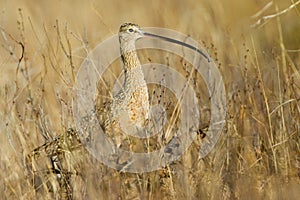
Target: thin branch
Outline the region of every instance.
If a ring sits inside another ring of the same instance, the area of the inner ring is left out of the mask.
[[[17,42],[15,43],[19,43],[16,39],[12,38],[14,37],[12,36],[8,33],[6,32],[4,28],[0,27],[2,37],[6,44],[8,48],[6,49],[8,50],[10,55],[13,56],[14,59],[17,60],[18,60],[18,59],[11,44],[8,39],[9,36],[13,41]]]
[[[295,53],[300,52],[300,49],[286,49],[286,53],[287,52]]]
[[[257,19],[256,23],[252,24],[251,27],[254,28],[260,25],[263,25],[267,23],[267,21],[278,16],[282,15],[286,13],[297,6],[299,3],[300,5],[300,0],[298,0],[298,1],[291,5],[287,8],[281,11],[274,14],[269,15],[265,16],[264,16],[258,20]],[[257,13],[252,17],[254,18],[259,14]],[[258,13],[260,14],[262,13],[260,12]]]
[[[62,42],[61,35],[60,33],[58,20],[56,20],[57,35],[58,35],[60,45],[66,57],[69,58],[70,57],[67,52]]]
[[[275,108],[274,107],[273,111],[270,112],[271,117],[279,108],[280,108],[285,105],[290,103],[294,101],[297,101],[297,99],[291,99],[287,101],[282,103]]]
[[[95,5],[95,3],[94,3],[90,6],[92,6],[92,9],[95,13],[100,19],[100,20],[105,27],[108,29],[111,34],[115,34],[114,33],[111,29],[110,26],[109,26],[105,23],[106,19],[105,21],[102,15],[97,9]]]
[[[1,27],[0,28],[2,35],[3,39],[7,41],[7,43],[10,55],[14,56],[15,59],[18,59],[17,72],[18,74],[18,71],[20,64],[24,57],[25,47],[23,43],[15,39],[12,35],[8,33]],[[21,50],[22,49],[20,58],[17,58],[6,36],[7,35],[15,42],[21,46]]]
[[[273,4],[272,0],[271,2],[267,3],[263,8],[251,17],[252,18],[257,18],[263,14],[261,13],[263,13],[273,5]]]

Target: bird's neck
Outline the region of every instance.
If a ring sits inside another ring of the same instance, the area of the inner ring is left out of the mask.
[[[120,48],[122,60],[124,65],[124,69],[125,73],[131,70],[132,69],[136,69],[134,68],[140,67],[140,63],[138,57],[135,46],[135,41],[126,41],[120,40]]]
[[[124,87],[128,89],[128,87],[132,87],[132,85],[136,86],[137,87],[144,86],[145,84],[144,75],[142,71],[141,65],[136,51],[134,43],[132,44],[128,44],[127,43],[126,48],[122,48],[122,43],[121,46],[121,52],[122,60],[124,65],[124,69],[125,77]]]
[[[135,50],[133,50],[131,51],[123,52],[122,55],[122,62],[123,60],[125,74],[131,72],[129,71],[135,70],[142,67],[141,66],[141,65],[139,61],[138,56]]]

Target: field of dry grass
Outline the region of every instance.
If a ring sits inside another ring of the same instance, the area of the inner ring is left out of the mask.
[[[182,1],[178,0],[148,1],[69,1],[14,1],[0,0],[0,110],[0,171],[0,187],[1,199],[61,199],[61,187],[56,174],[50,171],[51,161],[46,151],[39,153],[33,162],[34,169],[28,170],[26,157],[35,148],[50,141],[74,125],[72,114],[72,88],[76,80],[76,74],[87,53],[103,40],[116,33],[123,22],[134,22],[143,27],[160,27],[172,29],[190,36],[199,42],[209,53],[220,70],[225,85],[227,105],[226,123],[219,141],[212,152],[206,158],[198,159],[198,152],[202,138],[198,137],[185,154],[177,161],[165,169],[168,181],[164,181],[160,171],[140,174],[126,174],[103,166],[83,149],[75,149],[63,157],[68,183],[65,192],[72,194],[72,199],[124,199],[133,188],[127,188],[127,181],[131,179],[139,180],[141,196],[145,199],[299,199],[300,195],[300,28],[300,8],[298,0],[250,0],[242,1],[238,0]],[[184,63],[177,58],[159,51],[141,52],[141,63],[152,61],[172,66],[183,73]],[[209,115],[209,97],[199,79],[200,110]],[[121,68],[116,67],[115,73],[121,73]]]

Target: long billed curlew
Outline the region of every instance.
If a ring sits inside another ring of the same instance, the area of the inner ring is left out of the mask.
[[[144,37],[151,37],[178,44],[191,49],[197,52],[206,58],[210,63],[210,58],[200,50],[195,47],[177,40],[154,34],[143,31],[138,25],[131,23],[125,23],[120,26],[119,33],[120,50],[123,63],[123,67],[125,78],[122,90],[111,100],[107,102],[104,106],[100,105],[96,105],[98,117],[100,117],[100,121],[106,133],[112,137],[115,141],[117,146],[121,146],[121,140],[117,134],[119,131],[128,132],[136,131],[144,127],[149,118],[149,96],[147,87],[142,70],[140,61],[139,61],[135,46],[136,39],[137,40]],[[114,136],[110,134],[114,132]],[[96,102],[100,102],[97,99]]]
[[[128,139],[128,134],[132,135],[132,132],[139,131],[144,128],[148,124],[150,115],[149,97],[147,85],[145,80],[140,61],[139,61],[135,46],[136,39],[137,40],[144,37],[152,37],[184,46],[193,50],[205,57],[210,63],[210,58],[200,50],[188,44],[173,39],[143,31],[138,25],[130,23],[121,24],[119,31],[119,36],[120,50],[125,78],[122,89],[113,99],[109,101],[103,106],[97,104],[99,102],[100,94],[97,98],[96,103],[97,113],[100,118],[100,122],[106,133],[118,147],[128,148],[132,151],[147,151],[141,141],[136,138]],[[142,185],[148,185],[142,182],[156,175],[153,174],[148,174],[148,178],[142,177],[137,174],[125,174],[122,179],[125,185],[121,191],[125,191],[126,199],[140,199],[144,196],[139,192],[144,190]],[[167,199],[174,199],[174,190],[172,182],[171,173],[167,168],[160,170],[160,178],[161,191]],[[121,170],[126,169],[126,164],[131,162],[128,156],[119,155],[121,156],[116,161],[123,166]]]

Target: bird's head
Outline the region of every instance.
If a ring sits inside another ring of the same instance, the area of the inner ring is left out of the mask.
[[[120,26],[119,33],[119,39],[121,46],[121,51],[126,52],[131,51],[135,49],[135,41],[143,37],[150,37],[162,40],[179,45],[189,48],[198,53],[207,59],[208,62],[210,62],[210,57],[200,50],[198,48],[186,43],[170,38],[143,31],[137,24],[129,23],[125,23]]]
[[[125,23],[121,25],[119,31],[119,36],[120,42],[125,42],[127,43],[131,41],[135,42],[138,39],[143,37],[144,36],[143,32],[140,27],[136,24],[130,23]]]

